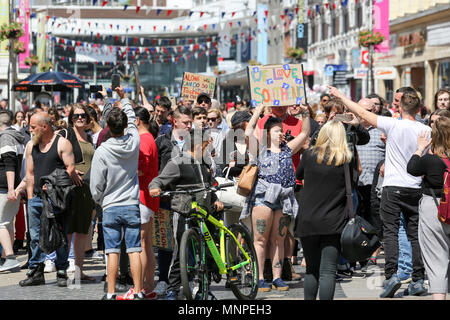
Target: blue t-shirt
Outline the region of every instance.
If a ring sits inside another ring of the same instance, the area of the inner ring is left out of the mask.
[[[286,143],[283,143],[281,147],[281,151],[277,153],[272,152],[265,147],[259,155],[258,160],[258,178],[262,179],[270,183],[281,184],[283,188],[294,187],[296,183],[294,168],[292,161],[292,150],[288,147]]]

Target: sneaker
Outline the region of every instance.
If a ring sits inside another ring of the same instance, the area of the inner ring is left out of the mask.
[[[101,253],[97,251],[94,251],[94,252],[91,257],[93,259],[98,260],[102,260],[104,259],[104,255]]]
[[[119,282],[120,281],[116,280],[115,288],[115,292],[118,292],[123,293],[128,291],[128,286]],[[104,288],[104,292],[107,293],[108,291],[108,285],[107,281],[105,281]]]
[[[145,298],[143,294],[139,294],[134,291],[134,288],[130,288],[124,295],[118,296],[117,295],[116,300],[144,300]]]
[[[258,288],[258,292],[270,292],[271,290],[271,288],[269,284],[264,280],[259,280]]]
[[[108,298],[107,294],[105,294],[102,299],[103,300],[116,300],[117,297],[114,293],[111,298]]]
[[[165,297],[165,300],[177,300],[178,296],[178,294],[174,291],[171,291],[167,292],[167,293]]]
[[[25,279],[20,281],[19,284],[22,287],[30,286],[45,285],[44,270],[44,266],[43,264],[39,264],[35,269],[32,269],[28,271],[26,275],[28,277]]]
[[[408,287],[405,291],[404,295],[409,295],[420,296],[424,294],[427,291],[424,286],[424,280],[420,279],[421,280],[413,281],[411,282]]]
[[[289,288],[289,286],[282,281],[281,278],[276,278],[272,283],[272,289],[275,289],[281,291],[287,291]]]
[[[337,273],[339,277],[345,279],[352,278],[354,272],[349,268],[345,270],[338,270]]]
[[[5,259],[4,263],[0,266],[0,271],[6,271],[10,270],[19,269],[20,265],[19,261],[14,257],[15,258],[9,258]]]
[[[165,281],[159,281],[156,286],[154,290],[158,296],[162,296],[166,295],[166,292],[168,285]]]
[[[383,291],[380,296],[382,298],[393,298],[395,294],[395,293],[401,286],[401,282],[396,274],[394,274],[390,279],[386,280],[385,281],[383,285]]]
[[[68,269],[67,270],[68,273],[72,273],[75,272],[75,260],[73,259],[68,259],[69,265]]]
[[[142,292],[146,299],[150,300],[154,300],[157,299],[158,295],[157,294],[155,291],[151,291],[146,289],[143,289]]]
[[[402,284],[406,284],[411,282],[412,280],[412,279],[410,274],[402,273],[398,273],[397,275]]]
[[[67,287],[67,279],[68,279],[66,271],[62,270],[58,270],[57,273],[56,280],[57,278],[57,283],[58,287]]]
[[[371,258],[366,265],[365,265],[361,268],[361,272],[365,272],[364,273],[368,272],[368,270],[376,266],[377,265],[376,260]]]
[[[45,260],[45,264],[44,273],[48,273],[55,272],[56,270],[56,266],[54,262],[55,261],[49,260]]]

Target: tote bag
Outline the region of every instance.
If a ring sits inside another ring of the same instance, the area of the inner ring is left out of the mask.
[[[231,205],[233,210],[242,209],[246,199],[245,197],[238,194],[236,189],[238,188],[237,183],[235,179],[230,179],[229,177],[230,167],[227,167],[227,172],[225,177],[216,177],[215,179],[219,185],[226,183],[236,183],[233,187],[224,188],[216,192],[219,201],[220,201],[227,205]]]

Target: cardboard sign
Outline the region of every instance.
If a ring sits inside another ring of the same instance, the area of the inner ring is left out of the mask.
[[[170,211],[165,209],[160,208],[158,212],[156,212],[153,219],[152,234],[152,242],[153,246],[163,249],[172,251],[174,247],[174,238],[172,224],[172,220],[170,216]]]
[[[181,93],[181,98],[195,101],[200,93],[207,93],[212,100],[214,97],[215,90],[217,78],[212,76],[208,76],[186,72],[184,72],[183,77]]]
[[[253,107],[263,103],[264,106],[288,106],[296,104],[306,103],[306,94],[304,84],[302,64],[287,64],[283,65],[250,66],[248,66],[248,76],[252,102],[251,103]]]
[[[176,97],[172,96],[169,96],[169,101],[170,99],[172,108],[176,106],[177,104]]]

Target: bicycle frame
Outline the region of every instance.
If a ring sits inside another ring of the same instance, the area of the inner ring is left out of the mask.
[[[199,226],[203,237],[211,253],[213,258],[217,265],[219,269],[219,274],[227,274],[229,270],[233,271],[246,265],[250,263],[251,259],[247,253],[243,248],[232,232],[225,226],[223,220],[218,220],[211,216],[207,211],[202,208],[195,201],[191,203],[191,207],[194,212],[190,215],[199,218]],[[226,266],[225,239],[225,234],[230,235],[234,240],[247,260],[236,265],[232,266]],[[206,225],[205,219],[211,223],[215,226],[220,229],[220,253]]]

